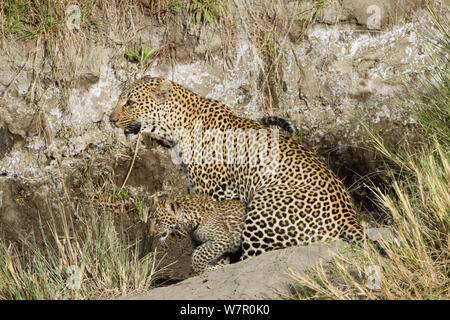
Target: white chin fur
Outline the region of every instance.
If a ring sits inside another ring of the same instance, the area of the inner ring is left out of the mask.
[[[169,233],[164,234],[166,235],[160,237],[159,240],[160,242],[164,242],[167,238],[169,235]]]
[[[125,135],[127,140],[130,141],[136,140],[138,136],[137,134],[127,134]]]

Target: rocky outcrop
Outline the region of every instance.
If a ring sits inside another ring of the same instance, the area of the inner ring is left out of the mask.
[[[145,293],[123,297],[120,299],[151,300],[235,300],[284,299],[295,296],[299,284],[293,280],[292,274],[303,274],[320,263],[325,264],[330,261],[337,255],[347,255],[352,253],[352,248],[344,242],[339,241],[331,243],[318,243],[308,246],[299,246],[266,252],[258,256],[213,270],[173,285],[157,288]],[[390,228],[366,228],[367,238],[373,241],[397,241],[393,232]]]
[[[70,56],[74,58],[79,74],[71,87],[62,88],[48,86],[51,70],[46,62],[43,48],[38,46],[34,64],[24,57],[11,61],[10,56],[22,57],[19,53],[29,51],[32,42],[12,42],[0,55],[0,91],[7,90],[2,96],[0,111],[1,124],[0,135],[6,139],[0,145],[0,174],[42,179],[55,164],[47,152],[50,141],[65,160],[67,167],[74,164],[69,160],[85,151],[104,146],[127,144],[122,133],[108,124],[108,115],[116,102],[122,82],[145,74],[166,77],[183,85],[202,95],[222,101],[240,115],[256,119],[268,114],[274,114],[289,118],[296,126],[302,142],[328,160],[331,156],[333,169],[348,168],[365,170],[366,154],[359,149],[362,140],[355,114],[361,114],[378,128],[386,141],[397,141],[414,122],[391,104],[402,90],[404,80],[425,72],[429,54],[421,38],[421,27],[431,27],[421,1],[400,1],[401,11],[394,1],[331,1],[322,9],[309,2],[261,1],[256,7],[246,0],[234,1],[220,19],[201,27],[191,24],[184,27],[174,23],[172,28],[157,23],[147,16],[143,16],[153,27],[137,29],[129,46],[142,44],[154,48],[164,47],[167,41],[175,43],[173,60],[156,59],[148,70],[140,70],[122,57],[129,48],[124,46],[117,31],[112,27],[108,40],[97,45],[85,43],[83,55],[75,45]],[[35,68],[42,64],[39,102],[29,102],[30,88],[36,88]],[[260,44],[262,27],[272,25],[276,29],[265,35],[268,43]],[[367,24],[371,14],[380,17],[379,29]],[[306,13],[316,13],[314,23],[304,25],[311,18]],[[70,51],[73,46],[69,43],[66,50]]]
[[[340,250],[344,250],[341,242],[333,244],[317,244],[309,246],[301,246],[267,252],[251,259],[225,266],[221,269],[213,270],[199,276],[188,279],[176,284],[165,287],[156,288],[144,294],[127,296],[121,299],[150,300],[223,300],[280,299],[292,296],[295,292],[293,285],[294,281],[289,276],[289,270],[301,273],[321,261],[328,261]]]

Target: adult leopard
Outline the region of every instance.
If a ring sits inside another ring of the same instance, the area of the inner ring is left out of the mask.
[[[349,197],[341,181],[313,154],[288,135],[269,128],[258,122],[237,116],[226,106],[218,101],[200,96],[180,85],[165,79],[145,77],[130,84],[121,94],[118,102],[110,117],[111,122],[124,130],[125,134],[148,133],[159,139],[167,141],[176,147],[189,182],[198,194],[211,195],[215,200],[238,199],[246,203],[247,211],[243,232],[242,259],[260,254],[265,251],[301,244],[305,245],[321,240],[340,238],[349,242],[360,242],[363,237],[363,230],[357,219]]]

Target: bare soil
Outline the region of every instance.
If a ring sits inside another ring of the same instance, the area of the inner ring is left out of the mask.
[[[58,210],[57,203],[62,203],[55,193],[56,188],[44,191],[35,185],[30,186],[19,179],[9,179],[1,185],[0,228],[0,236],[8,243],[14,244],[21,248],[26,248],[24,240],[36,242],[38,246],[44,248],[41,231],[42,226],[47,239],[52,239],[48,226],[52,220],[52,212],[55,216]],[[123,230],[128,243],[133,245],[140,240],[141,256],[151,252],[157,252],[158,269],[162,269],[156,280],[156,285],[167,285],[187,278],[191,276],[190,256],[192,252],[192,247],[190,239],[180,235],[171,237],[165,245],[161,245],[149,236],[146,224],[139,217],[130,203],[125,202],[113,207],[114,219],[117,230]],[[144,140],[144,149],[139,152],[124,188],[138,198],[146,201],[148,196],[163,188],[164,181],[170,180],[176,181],[179,191],[183,193],[189,192],[183,175],[180,169],[175,169],[172,163],[153,148],[146,149],[145,143],[154,147],[158,145],[150,140]],[[96,189],[103,190],[106,194],[109,190],[105,185],[119,189],[122,185],[128,173],[132,159],[128,156],[115,159],[99,157],[92,161],[86,160],[86,164],[90,162],[89,169],[79,168],[65,178],[73,205],[83,208],[83,202],[92,197],[86,194],[87,190]],[[74,229],[85,227],[78,223],[72,207],[65,205],[63,209],[72,214]],[[60,220],[56,218],[56,228],[62,232],[63,225]],[[8,149],[8,142],[6,138],[2,149]],[[85,181],[88,171],[90,184]],[[173,174],[180,175],[174,179]]]

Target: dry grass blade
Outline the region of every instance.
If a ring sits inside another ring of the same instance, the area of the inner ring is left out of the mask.
[[[140,132],[136,138],[135,151],[126,176],[119,191],[123,189],[127,182],[133,168],[137,155],[139,147],[141,137]]]

